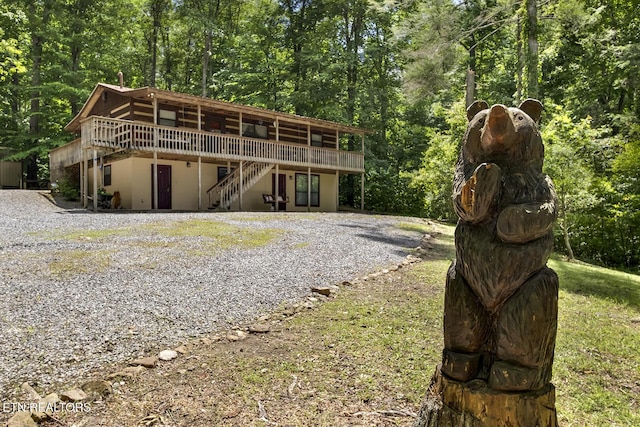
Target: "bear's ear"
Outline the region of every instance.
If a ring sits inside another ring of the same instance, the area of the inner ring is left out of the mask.
[[[471,121],[475,116],[478,112],[488,108],[488,104],[484,101],[483,100],[479,100],[474,102],[467,108],[467,115],[468,121]]]
[[[540,101],[533,99],[529,98],[522,102],[518,108],[523,111],[532,118],[534,122],[538,123],[540,118],[543,107]]]

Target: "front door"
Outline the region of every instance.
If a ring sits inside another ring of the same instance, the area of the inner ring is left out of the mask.
[[[286,210],[286,174],[278,174],[278,194],[281,198],[282,201],[278,203],[278,210],[282,210],[282,211]],[[275,195],[276,191],[275,178],[275,174],[272,174],[272,194]]]
[[[171,165],[158,165],[158,176],[157,180],[158,184],[158,209],[171,209],[172,202],[171,191]],[[154,183],[154,164],[151,165],[152,179],[152,196],[151,200],[153,200],[153,195],[155,190]]]

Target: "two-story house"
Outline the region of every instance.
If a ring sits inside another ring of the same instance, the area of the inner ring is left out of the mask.
[[[80,179],[80,195],[84,205],[98,209],[101,193],[119,193],[122,208],[134,210],[170,209],[177,210],[199,210],[210,209],[241,210],[334,211],[338,209],[339,179],[341,174],[361,174],[361,192],[364,193],[364,138],[367,130],[337,123],[148,87],[135,89],[100,83],[95,88],[79,113],[64,129],[77,135],[77,139],[50,152],[50,169],[52,182],[62,177],[68,168]],[[343,151],[345,138],[354,138],[359,151]]]

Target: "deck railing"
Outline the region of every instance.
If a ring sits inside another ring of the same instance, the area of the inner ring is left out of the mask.
[[[102,147],[118,150],[133,150],[183,155],[192,155],[226,160],[267,162],[293,166],[316,167],[343,171],[364,172],[364,157],[363,153],[284,143],[229,134],[214,133],[185,128],[177,128],[132,121],[92,116],[82,123],[82,144],[83,148]]]

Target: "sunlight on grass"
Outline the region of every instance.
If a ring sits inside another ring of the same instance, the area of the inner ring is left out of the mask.
[[[402,222],[397,224],[397,227],[401,229],[406,231],[415,232],[423,234],[428,234],[434,229],[430,225],[425,223],[407,222]]]
[[[259,228],[251,227],[241,227],[216,221],[204,220],[187,220],[167,224],[165,223],[150,224],[142,228],[144,231],[155,233],[171,237],[197,237],[211,240],[214,245],[218,248],[224,249],[236,246],[247,248],[263,246],[267,244],[282,234],[284,230]]]
[[[567,425],[594,425],[631,426],[640,425],[640,353],[640,312],[639,308],[640,277],[629,274],[580,263],[573,263],[553,260],[548,263],[560,276],[559,321],[553,380],[557,388],[559,421]]]

